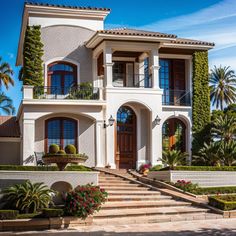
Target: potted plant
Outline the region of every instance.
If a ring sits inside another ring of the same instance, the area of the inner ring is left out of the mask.
[[[48,153],[43,156],[43,160],[44,162],[49,164],[54,163],[56,163],[60,171],[64,170],[67,164],[70,163],[76,164],[80,163],[84,163],[88,158],[88,156],[84,154],[80,154],[76,153],[76,147],[73,145],[67,145],[65,148],[65,150],[62,149],[60,150],[59,146],[55,144],[51,144],[49,148],[49,153]]]

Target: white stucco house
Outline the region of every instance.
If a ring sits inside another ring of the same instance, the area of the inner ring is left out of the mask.
[[[25,3],[16,65],[23,66],[23,48],[26,26],[41,25],[41,39],[44,46],[43,64],[44,68],[44,87],[40,88],[24,85],[22,89],[23,95],[17,116],[17,121],[20,128],[20,148],[19,163],[24,165],[35,164],[34,152],[47,152],[50,144],[57,143],[63,148],[68,144],[74,144],[80,153],[85,153],[90,157],[86,163],[90,166],[104,167],[109,165],[113,168],[136,168],[142,164],[149,162],[154,165],[160,162],[163,149],[174,148],[191,153],[192,128],[192,56],[195,51],[206,51],[213,48],[214,44],[195,40],[179,38],[176,35],[132,29],[104,29],[104,21],[110,12],[110,9],[102,8],[57,6],[45,4]],[[84,86],[84,82],[89,82],[91,86]]]

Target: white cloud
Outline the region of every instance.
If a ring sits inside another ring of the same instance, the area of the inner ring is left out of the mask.
[[[9,52],[8,54],[7,52],[8,57],[11,59],[13,59],[15,57],[14,53]]]

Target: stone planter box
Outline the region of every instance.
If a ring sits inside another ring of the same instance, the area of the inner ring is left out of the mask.
[[[149,172],[147,177],[153,179],[155,179],[161,181],[171,182],[175,183],[179,180],[183,180],[190,181],[193,183],[197,183],[200,187],[208,187],[229,186],[236,186],[236,171],[180,171],[169,170],[171,171],[153,171]]]
[[[37,182],[42,182],[51,188],[52,185],[56,183],[60,184],[63,183],[68,183],[72,188],[76,188],[79,185],[83,185],[93,183],[94,185],[98,185],[98,176],[99,172],[91,171],[62,171],[64,172],[58,171],[2,171],[4,170],[0,171],[0,190],[4,188],[12,185],[18,183],[24,182],[25,180],[29,180],[34,183]]]
[[[93,219],[91,216],[84,220],[83,220],[76,217],[64,217],[44,218],[23,219],[7,220],[0,220],[0,231],[24,231],[37,230],[58,229],[70,228],[70,227],[86,225],[91,225],[93,221]]]

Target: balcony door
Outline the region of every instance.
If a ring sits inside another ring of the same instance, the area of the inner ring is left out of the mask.
[[[54,62],[48,66],[48,92],[51,94],[56,94],[63,95],[68,94],[72,86],[75,86],[77,82],[77,70],[76,66],[70,63],[64,62]]]
[[[134,63],[130,62],[119,61],[115,61],[113,67],[113,86],[116,87],[134,87]]]

